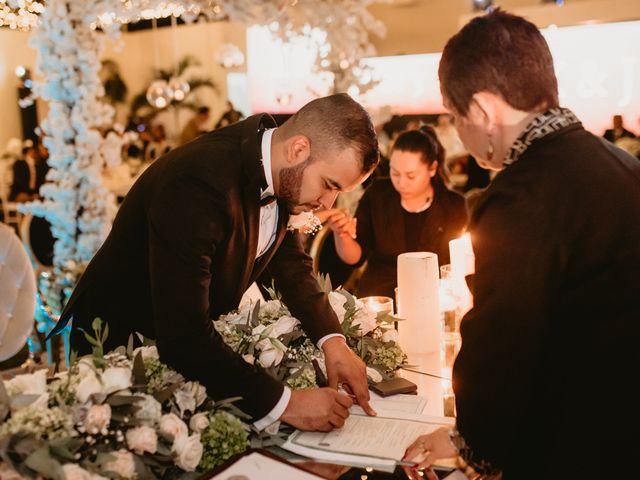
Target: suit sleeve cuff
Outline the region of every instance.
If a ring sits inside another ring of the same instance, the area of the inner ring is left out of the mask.
[[[322,349],[323,344],[328,340],[333,337],[340,337],[346,341],[346,339],[344,335],[336,333],[332,333],[334,334],[329,334],[324,336],[318,340],[317,345],[318,349]]]
[[[271,411],[264,417],[257,421],[253,424],[255,428],[259,431],[261,431],[278,421],[285,411],[289,403],[291,396],[291,389],[285,386],[282,395],[280,399]]]

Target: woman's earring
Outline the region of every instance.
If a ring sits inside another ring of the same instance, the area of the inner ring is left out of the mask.
[[[493,159],[494,151],[494,147],[492,141],[491,135],[489,133],[488,138],[488,142],[487,157],[487,161],[492,161]]]

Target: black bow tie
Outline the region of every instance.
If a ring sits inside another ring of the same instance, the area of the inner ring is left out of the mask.
[[[267,206],[275,202],[276,202],[276,197],[272,195],[270,195],[268,196],[260,199],[260,206],[262,207]]]

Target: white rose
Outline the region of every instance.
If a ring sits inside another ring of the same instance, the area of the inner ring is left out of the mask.
[[[196,407],[195,394],[186,386],[188,385],[184,385],[175,391],[173,395],[177,405],[180,410],[181,415],[183,415],[185,411],[189,411],[194,412]]]
[[[77,362],[77,374],[80,379],[84,379],[88,375],[95,374],[95,368],[92,364],[90,360],[84,358]]]
[[[389,329],[384,331],[382,335],[382,341],[385,343],[389,342],[393,342],[397,343],[399,338],[399,334],[397,330],[395,329]]]
[[[372,381],[376,383],[380,382],[384,379],[383,378],[380,372],[377,370],[373,368],[367,366],[366,369],[367,377],[371,379]]]
[[[46,382],[47,370],[43,369],[30,374],[24,374],[18,375],[12,379],[4,382],[4,386],[9,396],[20,395],[41,395],[46,393]]]
[[[65,480],[107,480],[106,478],[100,475],[94,474],[82,468],[78,465],[73,463],[67,463],[62,466],[63,471]],[[4,479],[4,476],[0,477],[0,478]]]
[[[340,323],[344,322],[344,318],[346,311],[344,306],[346,302],[346,298],[340,293],[333,291],[328,294],[329,301],[332,308],[336,314]]]
[[[259,363],[265,368],[269,368],[278,365],[282,360],[284,356],[284,352],[282,350],[275,348],[271,348],[262,351],[259,356]]]
[[[241,357],[245,360],[244,361],[252,365],[255,363],[255,357],[252,355],[250,354],[246,354]]]
[[[176,438],[171,450],[174,454],[174,461],[178,467],[187,472],[194,471],[200,462],[203,452],[203,447],[200,441],[200,434],[196,434],[189,436],[181,436]]]
[[[159,359],[159,354],[156,346],[142,346],[134,349],[133,354],[134,359],[140,352],[143,360],[148,359]]]
[[[109,394],[121,390],[128,389],[131,385],[131,371],[129,368],[121,367],[111,367],[104,370],[101,377],[104,388],[104,393]]]
[[[260,314],[271,317],[275,317],[279,312],[282,306],[280,302],[276,300],[270,300],[260,305]]]
[[[134,477],[135,473],[135,465],[133,456],[129,451],[122,449],[114,452],[110,452],[110,455],[116,457],[103,465],[104,470],[108,472],[112,472],[117,474],[121,477],[128,478]]]
[[[146,426],[142,426],[130,429],[126,433],[126,441],[129,448],[139,455],[141,455],[145,452],[148,452],[152,454],[156,453],[158,440],[156,432],[153,428]]]
[[[209,418],[207,413],[199,413],[192,416],[189,423],[189,426],[194,433],[200,433],[204,430],[209,426]]]
[[[139,407],[134,416],[144,424],[150,426],[154,425],[160,418],[162,414],[162,409],[161,405],[153,396],[146,394],[137,394],[135,395],[145,398],[142,400],[138,400],[135,405]]]
[[[159,425],[160,433],[168,438],[173,441],[175,439],[180,436],[184,436],[188,435],[188,430],[187,426],[176,414],[170,413],[162,416],[159,421]]]
[[[292,332],[299,323],[299,320],[293,317],[289,316],[280,317],[274,325],[271,336],[276,337]]]
[[[377,314],[367,308],[359,301],[356,302],[357,311],[353,320],[352,325],[357,326],[360,328],[362,335],[366,335],[377,327]]]
[[[81,380],[76,388],[76,396],[79,401],[83,403],[87,401],[92,394],[98,393],[102,392],[103,387],[101,383],[97,378],[94,372],[92,371],[86,374],[82,380]]]
[[[207,396],[206,389],[203,385],[198,382],[188,381],[190,382],[186,382],[185,386],[191,390],[194,395],[197,407],[201,405],[206,400]]]
[[[84,421],[84,426],[87,432],[87,433],[95,435],[103,430],[108,428],[111,418],[111,406],[108,404],[103,404],[101,405],[92,405],[88,411]]]

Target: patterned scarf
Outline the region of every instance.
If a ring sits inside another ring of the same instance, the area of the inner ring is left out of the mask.
[[[505,167],[516,162],[533,142],[550,134],[568,126],[581,123],[572,111],[566,108],[559,107],[550,109],[536,117],[525,129],[511,147],[505,159],[504,164]]]

